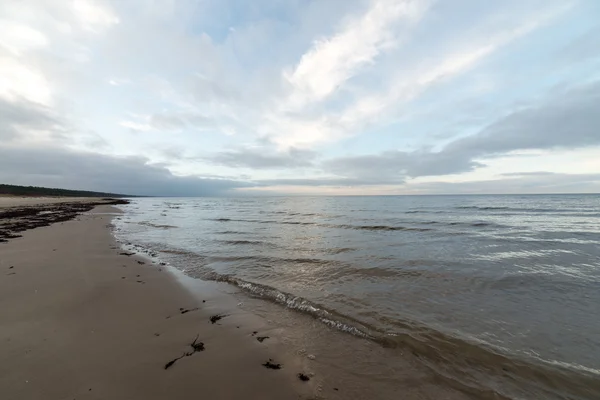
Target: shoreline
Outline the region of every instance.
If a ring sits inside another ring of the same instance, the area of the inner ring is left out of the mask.
[[[383,269],[377,270],[397,274],[396,278],[381,281],[404,289],[388,295],[397,301],[395,305],[377,297],[379,293],[367,274],[365,280],[356,279],[355,272],[362,272],[360,259],[349,261],[353,256],[330,257],[332,250],[347,246],[345,232],[331,233],[315,228],[315,216],[330,216],[332,211],[317,215],[299,205],[290,211],[285,203],[278,203],[278,208],[255,203],[237,205],[235,199],[224,203],[204,199],[187,200],[156,199],[135,201],[123,208],[127,213],[115,221],[115,234],[121,242],[132,246],[129,249],[166,261],[191,278],[186,280],[226,282],[239,291],[240,302],[247,301],[245,308],[287,331],[282,335],[290,348],[299,352],[305,351],[318,357],[311,363],[318,377],[326,377],[326,386],[342,387],[355,396],[350,398],[368,398],[373,396],[360,387],[370,387],[377,381],[375,388],[378,398],[392,398],[400,390],[406,399],[445,398],[512,399],[529,397],[554,398],[595,398],[594,393],[598,393],[597,370],[587,372],[577,365],[547,362],[546,359],[520,354],[518,347],[495,346],[493,341],[479,340],[467,324],[464,330],[446,329],[453,325],[417,323],[424,319],[401,314],[404,301],[408,307],[429,293],[429,286],[421,294],[406,285],[415,280],[403,275],[403,256],[399,256],[397,269],[383,264]],[[469,324],[469,314],[475,316],[478,310],[459,310],[456,316],[451,311],[446,318],[459,318]],[[309,239],[322,236],[330,246],[312,245]],[[360,237],[384,239],[393,235],[361,233]],[[451,288],[452,279],[436,281],[442,289]],[[355,242],[348,246],[359,252],[363,244]],[[444,306],[443,298],[437,298],[433,291],[433,301],[443,300],[440,309],[452,309]],[[397,311],[399,318],[388,317],[387,311]],[[432,277],[427,268],[420,269],[424,277]],[[340,222],[344,227],[355,223],[347,219]],[[437,316],[438,308],[430,307],[430,312]],[[447,269],[446,276],[452,278],[452,269]],[[354,293],[347,290],[352,287],[358,291]],[[479,326],[487,325],[484,318]]]
[[[487,362],[479,363],[470,347],[442,336],[443,349],[413,342],[409,333],[377,341],[348,334],[318,317],[319,313],[305,312],[297,306],[312,306],[303,299],[251,281],[237,281],[236,274],[244,272],[242,263],[232,275],[202,275],[204,249],[200,242],[190,251],[179,251],[177,246],[164,247],[160,238],[186,240],[185,236],[161,236],[170,225],[155,225],[143,220],[137,224],[161,227],[155,242],[131,234],[129,225],[138,208],[126,206],[123,211],[109,205],[92,204],[100,199],[54,199],[62,204],[39,203],[39,199],[18,199],[22,204],[7,208],[0,202],[0,235],[7,223],[19,225],[20,232],[0,244],[0,342],[0,387],[10,388],[9,398],[106,398],[125,394],[130,398],[186,398],[196,392],[218,398],[393,399],[401,392],[403,399],[505,399],[533,395],[591,398],[600,386],[584,374],[562,376],[561,365],[531,369],[521,362],[509,362],[494,352]],[[86,393],[80,386],[82,376],[96,385],[101,394]],[[232,381],[246,388],[235,392],[226,386]],[[268,296],[253,291],[257,289],[275,291]],[[529,378],[534,386],[518,386]],[[503,369],[501,373],[489,372],[485,368]],[[550,382],[549,386],[535,386],[535,382]],[[314,302],[317,311],[326,308]],[[455,357],[447,364],[445,357]]]
[[[285,344],[281,349],[291,358],[307,359],[312,380],[316,380],[320,398],[361,399],[395,399],[400,391],[405,399],[501,399],[495,393],[470,387],[445,375],[434,372],[409,348],[393,348],[369,336],[357,335],[339,328],[336,321],[326,321],[297,307],[289,307],[288,301],[295,301],[289,293],[286,298],[267,298],[247,288],[245,282],[240,283],[235,279],[216,279],[199,276],[193,272],[194,267],[179,257],[183,252],[164,250],[142,245],[118,233],[123,225],[119,216],[113,232],[125,249],[149,260],[165,261],[185,289],[193,293],[198,291],[198,287],[211,286],[226,294],[222,302],[228,304],[226,311],[236,310],[241,311],[264,327],[272,339]],[[166,227],[159,224],[158,228]]]
[[[220,320],[214,316],[224,311],[216,292],[208,290],[202,301],[188,293],[166,269],[150,264],[139,257],[123,255],[109,228],[118,209],[102,205],[71,220],[20,232],[22,236],[0,244],[0,319],[2,326],[0,333],[0,385],[6,399],[120,398],[149,399],[202,397],[251,399],[314,398],[318,395],[316,380],[304,382],[297,377],[306,370],[301,357],[294,358],[279,352],[281,345],[271,340],[257,341],[256,336],[263,335],[249,317],[241,312],[232,312]],[[263,365],[272,367],[281,364],[279,371]]]
[[[195,393],[211,398],[254,399],[394,399],[400,391],[405,399],[436,399],[457,400],[496,397],[480,396],[429,370],[409,351],[394,353],[374,342],[339,332],[309,316],[247,294],[234,285],[194,278],[175,266],[163,265],[157,259],[123,250],[126,246],[117,242],[113,222],[123,213],[114,207],[101,205],[70,220],[22,232],[22,237],[0,244],[0,272],[8,273],[0,283],[0,320],[5,327],[0,338],[7,345],[0,350],[0,386],[9,388],[9,398],[55,399],[72,398],[188,398]],[[270,368],[282,364],[279,371]]]

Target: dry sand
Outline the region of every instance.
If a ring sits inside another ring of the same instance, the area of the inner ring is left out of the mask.
[[[99,206],[95,210],[69,221],[22,232],[23,236],[0,244],[0,398],[4,400],[41,399],[47,400],[78,399],[289,399],[312,398],[316,392],[313,382],[301,382],[296,375],[303,370],[302,361],[278,351],[277,341],[259,343],[253,335],[252,320],[241,315],[232,315],[214,324],[208,319],[221,308],[218,295],[206,292],[205,302],[185,291],[167,269],[135,257],[122,255],[107,228],[116,209],[109,206]],[[270,359],[284,366],[279,370],[267,369],[262,364]],[[195,351],[191,344],[197,336],[204,345],[204,351]],[[167,362],[189,353],[166,370]]]

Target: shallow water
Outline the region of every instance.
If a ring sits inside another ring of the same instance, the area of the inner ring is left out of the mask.
[[[600,195],[529,195],[519,196],[300,197],[243,198],[135,199],[118,224],[120,238],[151,248],[193,277],[230,282],[255,295],[311,315],[332,327],[378,343],[393,352],[410,349],[428,368],[465,386],[511,398],[600,398],[600,245]]]

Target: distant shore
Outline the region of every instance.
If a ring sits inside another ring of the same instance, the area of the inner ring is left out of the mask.
[[[57,188],[53,188],[34,186],[23,186],[0,183],[0,197],[7,196],[52,197],[72,197],[70,198],[78,197],[107,198],[137,197],[129,195],[113,193],[88,191],[84,190],[77,190]]]

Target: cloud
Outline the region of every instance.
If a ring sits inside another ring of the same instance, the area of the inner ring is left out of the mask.
[[[378,183],[403,183],[408,177],[435,176],[471,171],[483,164],[456,155],[442,152],[435,153],[428,151],[415,151],[411,152],[401,151],[387,151],[379,154],[341,157],[325,161],[323,165],[324,170],[339,176],[360,178]]]
[[[109,8],[106,4],[99,4],[98,2],[91,0],[74,0],[72,3],[72,13],[76,16],[82,27],[82,28],[93,32],[97,32],[119,23],[119,19],[113,10]]]
[[[600,145],[600,135],[597,128],[600,124],[600,114],[597,109],[600,102],[600,81],[581,86],[572,88],[555,93],[542,104],[517,110],[498,120],[477,134],[456,141],[447,146],[444,150],[449,153],[459,153],[473,157],[507,153],[514,150],[535,149],[578,148],[587,146]]]
[[[293,88],[287,103],[284,107],[300,108],[311,102],[323,100],[332,94],[361,68],[374,62],[375,58],[383,52],[392,48],[398,39],[394,31],[399,19],[404,18],[412,22],[421,16],[426,5],[427,1],[418,1],[374,0],[364,14],[348,20],[340,30],[330,38],[316,40],[312,48],[302,55],[299,63],[292,72],[284,71],[284,77]]]
[[[372,7],[359,22],[354,21],[349,28],[330,39],[316,43],[314,48],[305,53],[293,74],[283,73],[287,80],[292,84],[293,90],[274,112],[266,112],[262,132],[281,147],[294,146],[312,147],[341,140],[373,127],[389,124],[390,115],[401,113],[403,107],[431,88],[463,74],[511,43],[541,27],[569,9],[571,2],[542,11],[534,9],[530,15],[522,16],[506,23],[501,29],[492,30],[484,24],[477,36],[451,46],[431,47],[426,62],[392,57],[384,60],[379,68],[387,72],[385,79],[386,85],[382,87],[358,89],[354,87],[348,99],[335,98],[329,99],[335,92],[343,92],[349,80],[362,66],[374,64],[381,51],[392,49],[403,55],[402,49],[398,49],[386,40],[387,36],[394,37],[393,43],[400,42],[397,30],[403,30],[402,35],[409,37],[418,26],[417,21],[423,17],[428,9],[428,2],[372,2]],[[385,64],[395,61],[399,67],[386,69]],[[332,100],[328,107],[318,103],[326,100]],[[319,105],[319,111],[315,111],[315,104]],[[378,28],[369,27],[374,23]],[[399,22],[402,16],[407,18]]]
[[[538,173],[532,174],[525,172],[508,178],[459,182],[439,182],[413,183],[406,186],[403,190],[408,193],[447,194],[524,194],[547,193],[600,193],[600,174],[578,174]]]
[[[107,83],[112,86],[120,86],[127,85],[132,83],[131,80],[127,79],[113,78],[109,78],[111,79],[107,79]]]
[[[516,172],[504,173],[500,174],[501,176],[514,177],[536,176],[554,176],[558,175],[554,172],[540,171],[534,171],[532,172]]]
[[[29,26],[12,21],[1,21],[3,22],[0,26],[0,44],[12,54],[17,56],[32,49],[44,47],[48,46],[48,38],[41,32]]]
[[[173,175],[169,170],[162,166],[149,164],[148,159],[139,156],[127,157],[108,156],[90,152],[79,152],[62,148],[18,147],[0,146],[0,182],[25,185],[36,185],[137,195],[164,196],[211,196],[231,194],[233,189],[250,186],[246,182],[224,179],[213,179],[190,176],[182,177]]]
[[[46,186],[140,195],[177,196],[226,196],[258,193],[250,189],[289,187],[293,186],[322,188],[353,187],[363,193],[360,188],[378,185],[378,181],[351,178],[264,179],[260,180],[242,180],[238,178],[176,176],[163,166],[150,164],[145,157],[119,157],[48,147],[26,147],[1,145],[0,150],[0,181],[13,184]],[[393,190],[397,193],[537,193],[600,192],[600,174],[560,174],[540,171],[535,173],[515,173],[500,179],[450,183],[446,182],[407,183],[401,184],[397,182],[391,187],[387,187],[385,191]]]
[[[3,54],[2,47],[0,47],[0,97],[5,99],[14,100],[23,99],[48,106],[52,104],[53,100],[53,91],[48,78],[40,70],[30,63],[20,57],[16,57],[11,55]]]
[[[270,187],[271,186],[293,186],[316,187],[326,186],[329,187],[341,187],[364,186],[376,185],[379,183],[373,180],[369,180],[345,178],[315,178],[311,179],[307,178],[294,178],[290,179],[281,178],[277,179],[265,179],[252,181],[253,184],[259,187],[264,186]]]
[[[159,112],[149,115],[132,115],[137,120],[122,120],[119,124],[136,132],[159,131],[177,131],[188,127],[192,129],[201,130],[215,125],[212,120],[194,111],[175,111],[173,112]]]
[[[540,104],[516,110],[492,123],[477,133],[451,142],[439,151],[421,150],[408,152],[395,150],[382,152],[378,154],[340,157],[324,161],[322,167],[325,172],[349,178],[360,178],[389,183],[401,182],[407,178],[448,175],[472,171],[476,168],[483,166],[482,160],[520,150],[531,150],[574,149],[600,145],[600,136],[597,129],[600,124],[600,114],[597,109],[600,102],[600,82],[594,82],[587,85],[568,89],[557,93],[551,93],[550,97]]]
[[[240,189],[240,192],[258,195],[287,193],[304,194],[342,193],[348,195],[381,194],[387,195],[418,194],[518,194],[561,193],[600,193],[600,174],[568,174],[545,172],[531,174],[524,172],[512,175],[508,178],[452,182],[437,181],[421,182],[407,182],[403,184],[381,184],[349,179],[295,179],[291,180],[281,179],[255,181],[256,187]]]
[[[305,168],[313,166],[313,162],[317,153],[307,150],[291,148],[284,152],[275,152],[266,150],[262,148],[242,148],[235,150],[231,150],[220,152],[202,159],[213,163],[229,167],[237,167],[257,169]]]
[[[47,152],[131,170],[136,165],[158,182],[170,181],[165,191],[186,192],[173,182],[183,182],[157,161],[180,174],[201,172],[207,186],[227,183],[233,189],[236,185],[313,186],[317,188],[384,185],[406,187],[414,178],[450,175],[443,180],[459,180],[462,173],[510,180],[534,175],[501,175],[516,168],[494,164],[517,153],[538,151],[527,159],[533,170],[551,169],[538,157],[567,149],[592,149],[600,145],[594,127],[600,126],[595,109],[599,103],[598,48],[594,39],[599,29],[590,5],[570,0],[508,0],[501,2],[459,0],[454,4],[428,0],[271,1],[241,2],[233,0],[166,1],[32,0],[25,2],[4,2],[0,7],[0,146],[24,153],[26,145],[39,155],[43,146],[51,145]],[[589,171],[596,167],[591,160],[555,171]],[[91,149],[100,154],[78,153],[68,149]],[[243,178],[230,177],[239,170],[251,175]],[[550,95],[541,102],[538,96],[548,91]],[[131,159],[108,154],[133,155]],[[39,175],[57,181],[57,176]],[[555,62],[560,51],[562,63]],[[193,176],[190,185],[199,185]]]
[[[131,131],[138,132],[145,132],[149,131],[153,129],[152,126],[146,123],[142,123],[138,122],[125,120],[118,123],[120,125],[131,130]]]
[[[60,137],[65,131],[64,123],[46,106],[21,98],[10,100],[0,97],[0,142],[6,142],[19,139],[26,139],[40,134],[55,139]]]
[[[210,126],[214,126],[213,120],[197,112],[173,112],[169,113],[165,112],[160,113],[157,113],[150,116],[150,125],[157,130],[175,130],[182,129],[186,127],[190,127],[196,129],[204,129]]]
[[[594,26],[594,27],[570,42],[568,45],[564,46],[557,51],[555,55],[557,62],[563,65],[568,65],[574,62],[579,62],[597,59],[600,58],[600,45],[597,39],[600,35],[600,26]]]

